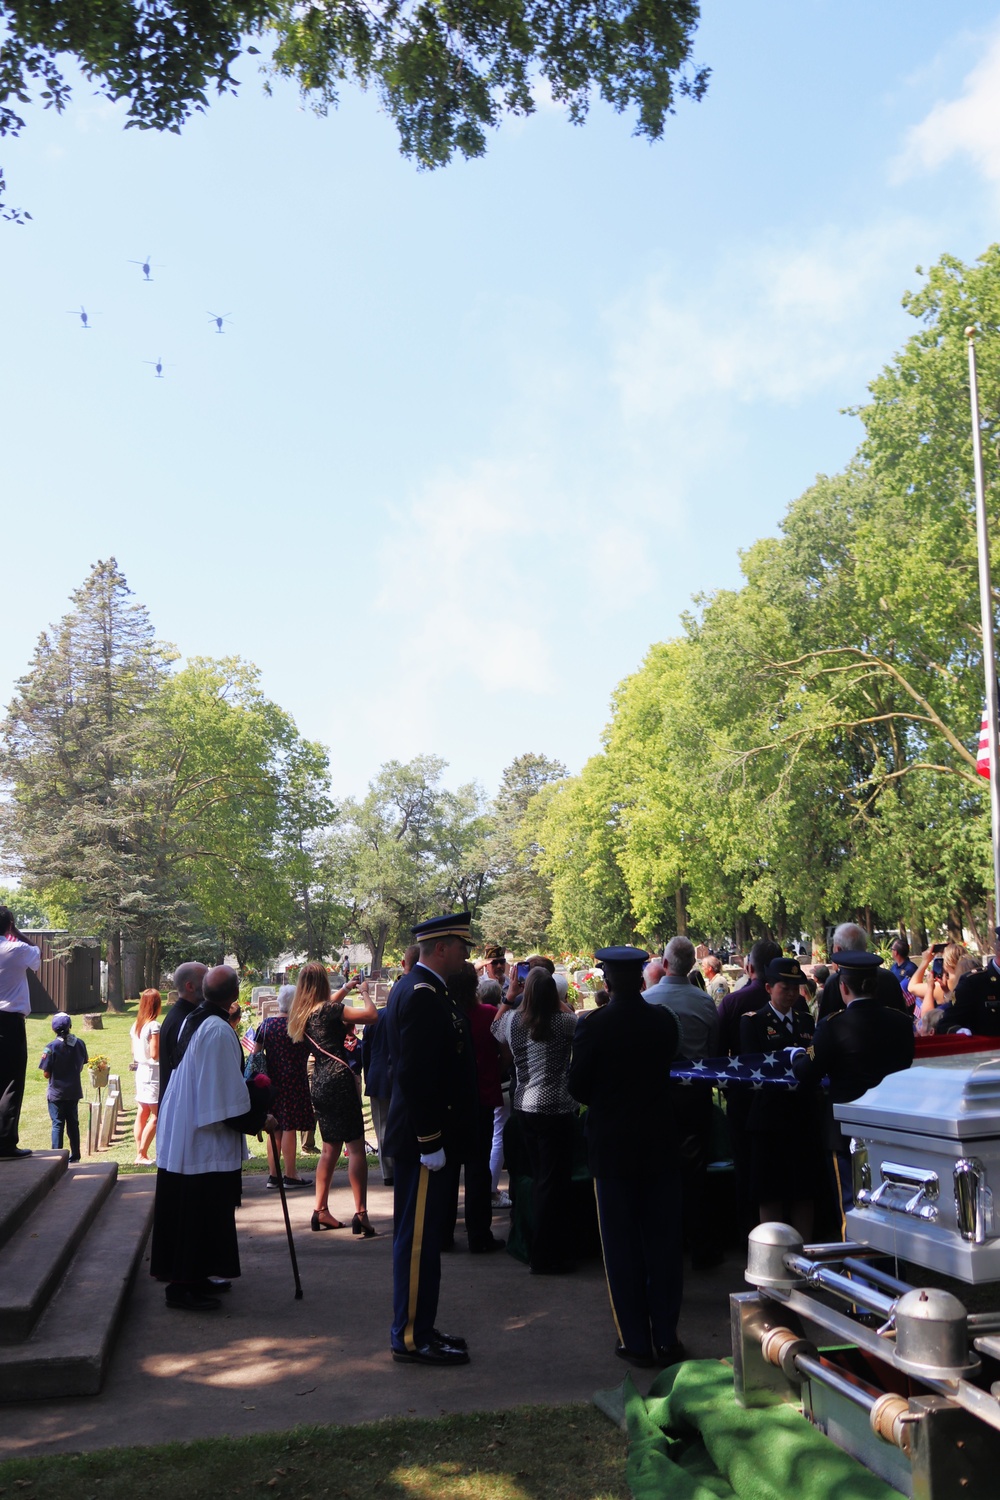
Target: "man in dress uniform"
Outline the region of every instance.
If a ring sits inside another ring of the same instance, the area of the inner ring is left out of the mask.
[[[600,949],[594,956],[603,967],[610,1000],[606,1006],[578,1018],[568,1082],[571,1096],[588,1106],[585,1125],[590,1169],[594,1179],[603,1253],[619,1357],[639,1366],[674,1364],[686,1357],[676,1333],[682,1297],[681,1184],[669,1085],[670,1066],[681,1044],[679,1023],[669,1006],[648,1005],[642,991],[642,967],[649,955],[631,946]]]
[[[962,976],[957,985],[953,1004],[946,1013],[939,1029],[943,1032],[966,1031],[975,1036],[1000,1036],[1000,928],[996,928],[995,954],[982,972],[973,972]]]
[[[469,1356],[464,1338],[439,1333],[435,1327],[440,1281],[440,1247],[450,1221],[461,1164],[474,1132],[478,1097],[472,1039],[467,1019],[449,996],[447,981],[468,960],[470,913],[462,912],[420,923],[411,930],[419,946],[419,958],[410,973],[395,983],[380,1025],[385,1026],[392,1085],[383,1149],[394,1161],[393,1312],[391,1351],[396,1361],[439,1366],[468,1363]]]
[[[750,1093],[746,1126],[749,1148],[749,1177],[747,1199],[758,1212],[758,1222],[780,1221],[794,1225],[807,1243],[814,1235],[815,1201],[824,1179],[821,1119],[817,1088],[803,1084],[795,1089],[765,1085]],[[809,1009],[800,1003],[800,986],[806,980],[797,958],[783,957],[772,960],[764,971],[768,1003],[758,1011],[740,1017],[740,1054],[780,1052],[790,1047],[808,1047],[813,1042],[814,1024]]]
[[[834,949],[830,958],[838,967],[838,980],[845,1009],[820,1019],[815,1030],[812,1055],[800,1047],[791,1051],[791,1066],[799,1082],[816,1084],[828,1076],[830,1105],[855,1100],[891,1073],[911,1067],[915,1049],[911,1016],[888,1005],[880,996],[879,973],[883,960],[878,953]],[[844,1210],[852,1206],[853,1197],[848,1146],[828,1110],[827,1126],[839,1196]]]

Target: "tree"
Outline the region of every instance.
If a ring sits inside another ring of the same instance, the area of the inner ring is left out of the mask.
[[[921,327],[870,385],[871,399],[858,410],[866,433],[857,457],[841,475],[821,477],[787,509],[776,537],[763,538],[742,554],[743,585],[698,600],[679,640],[658,644],[616,693],[603,751],[549,799],[539,826],[537,867],[551,880],[554,932],[581,942],[611,920],[591,899],[625,888],[629,920],[651,940],[689,921],[702,934],[746,942],[761,929],[781,938],[805,931],[821,942],[829,925],[848,917],[875,929],[971,931],[983,943],[993,925],[988,797],[974,766],[983,690],[965,329],[1000,327],[1000,247],[993,246],[972,267],[945,256],[904,302]],[[979,363],[994,575],[1000,558],[995,453],[1000,434],[1000,339],[982,338]]]
[[[528,949],[544,944],[552,915],[549,878],[536,867],[538,848],[530,835],[522,838],[529,806],[542,789],[565,778],[568,772],[562,763],[531,751],[519,756],[504,770],[493,808],[493,829],[490,841],[491,891],[484,903],[478,925],[487,941]]]
[[[4,813],[5,843],[29,883],[39,889],[56,884],[71,894],[70,907],[77,922],[107,942],[109,1005],[121,1006],[121,935],[142,926],[151,897],[151,879],[143,857],[141,830],[149,786],[140,769],[142,748],[155,734],[151,708],[166,676],[172,653],[156,641],[145,608],[134,600],[113,557],[95,565],[58,627],[41,635],[29,672],[19,681],[3,727],[0,769],[11,791]]]
[[[404,764],[391,760],[374,776],[364,800],[346,802],[329,837],[324,841],[326,866],[339,871],[341,899],[350,912],[347,928],[369,946],[374,970],[381,967],[386,946],[404,946],[415,921],[462,901],[474,908],[485,878],[484,868],[486,823],[482,812],[482,794],[471,785],[450,794],[440,786],[446,762],[428,754]]]
[[[175,908],[167,928],[176,936],[178,925],[215,929],[224,951],[234,952],[241,967],[255,967],[285,946],[308,904],[308,870],[316,831],[331,821],[327,758],[322,747],[301,738],[291,717],[260,692],[258,669],[236,658],[195,658],[163,684],[156,711],[159,733],[150,752],[156,762],[156,801],[150,806],[148,860],[158,877],[158,889],[186,902],[186,914]]]
[[[707,86],[708,71],[691,65],[692,41],[700,10],[695,0],[437,0],[386,0],[375,6],[358,1],[206,0],[196,8],[169,0],[151,6],[135,0],[0,0],[5,36],[0,52],[0,136],[19,133],[25,121],[17,112],[36,92],[46,108],[65,109],[70,95],[61,60],[68,55],[107,98],[128,101],[127,126],[179,131],[192,112],[207,109],[210,91],[231,92],[239,86],[232,72],[242,54],[269,53],[268,72],[293,79],[321,113],[337,103],[344,82],[374,89],[398,129],[402,151],[426,168],[446,164],[456,152],[474,158],[485,151],[486,134],[507,113],[529,115],[535,108],[533,84],[541,79],[576,124],[584,120],[592,97],[600,97],[618,111],[637,110],[636,134],[658,140],[678,95],[700,100]]]

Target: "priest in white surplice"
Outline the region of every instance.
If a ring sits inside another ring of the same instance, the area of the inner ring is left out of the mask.
[[[220,1307],[218,1293],[241,1274],[234,1212],[241,1201],[242,1163],[248,1156],[244,1133],[275,1127],[268,1113],[271,1090],[265,1078],[248,1087],[244,1079],[241,1043],[228,1020],[229,1007],[240,991],[237,973],[225,965],[211,969],[204,979],[204,1001],[185,1019],[178,1037],[178,1061],[160,1105],[157,1144],[157,1176],[151,1256],[151,1275],[166,1283],[166,1303],[171,1307],[200,1312]]]

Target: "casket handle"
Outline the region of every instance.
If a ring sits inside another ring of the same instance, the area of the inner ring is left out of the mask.
[[[938,1214],[939,1180],[937,1173],[931,1170],[883,1160],[880,1166],[881,1182],[874,1192],[863,1190],[857,1194],[857,1203],[867,1207],[881,1207],[887,1210],[930,1221],[936,1220]],[[901,1190],[910,1194],[901,1203],[896,1196]]]

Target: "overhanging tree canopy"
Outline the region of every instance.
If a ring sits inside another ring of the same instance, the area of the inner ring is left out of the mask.
[[[374,89],[399,132],[402,151],[424,168],[446,164],[456,152],[468,158],[484,154],[487,134],[508,113],[528,115],[536,108],[532,89],[539,79],[579,124],[596,96],[618,111],[636,110],[636,134],[657,140],[679,94],[698,100],[707,88],[708,70],[692,65],[692,40],[699,16],[697,0],[388,0],[332,0],[304,4],[299,0],[39,0],[0,0],[0,136],[19,133],[25,122],[19,110],[37,96],[47,108],[64,109],[71,95],[65,64],[71,59],[108,99],[128,101],[127,126],[178,131],[192,112],[206,109],[210,94],[234,91],[239,83],[232,71],[243,54],[267,53],[267,71],[293,79],[321,113],[337,102],[344,83]]]

